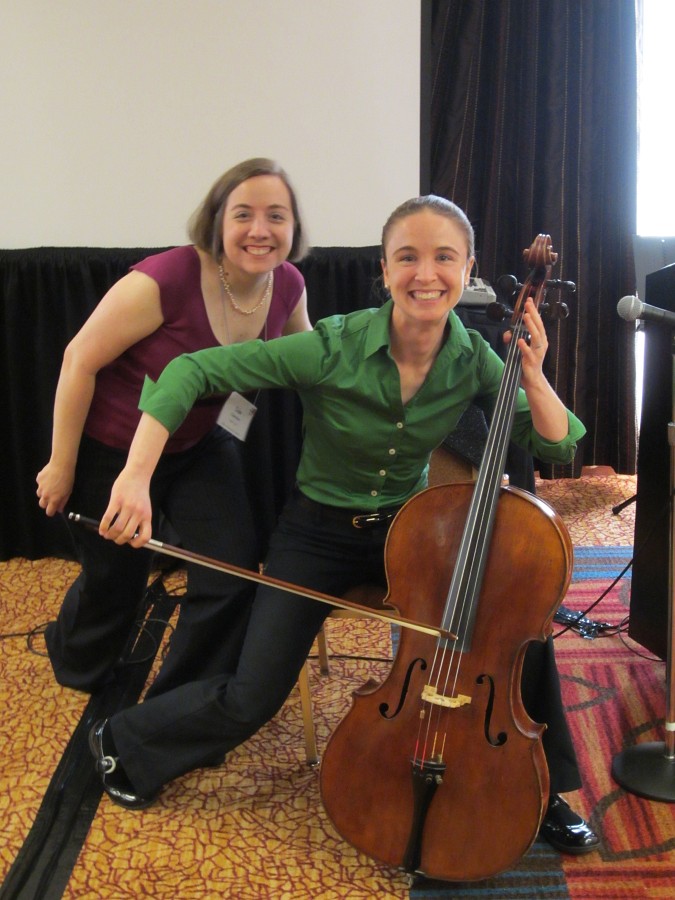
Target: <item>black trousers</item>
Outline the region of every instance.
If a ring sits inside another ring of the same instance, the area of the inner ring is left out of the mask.
[[[167,782],[188,771],[222,761],[226,753],[250,737],[278,711],[292,689],[316,635],[331,607],[262,584],[257,590],[236,670],[190,683],[121,712],[110,719],[112,735],[122,764],[137,792],[149,796]],[[336,516],[330,509],[310,505],[297,493],[287,504],[271,541],[266,574],[336,596],[364,581],[385,584],[384,553],[387,525],[360,530],[353,528],[349,516]],[[581,783],[563,709],[551,640],[544,644],[533,644],[527,654],[523,681],[526,706],[533,717],[548,724],[544,743],[554,793],[577,789]]]
[[[151,551],[115,544],[80,526],[68,522],[82,570],[67,592],[56,620],[46,630],[47,649],[57,682],[84,691],[93,691],[111,678],[132,628],[140,614],[152,560]],[[179,542],[187,549],[257,571],[259,556],[253,519],[245,489],[238,441],[218,426],[190,451],[162,456],[151,483],[151,497],[156,521],[160,513],[171,526]],[[191,563],[187,568],[187,590],[181,601],[178,620],[166,657],[149,693],[160,693],[187,681],[206,677],[234,667],[244,635],[254,589],[251,583]],[[78,458],[75,486],[68,509],[98,520],[108,506],[112,484],[126,461],[126,454],[84,437]]]

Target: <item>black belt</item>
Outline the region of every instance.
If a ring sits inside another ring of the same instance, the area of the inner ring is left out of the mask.
[[[364,513],[359,513],[351,509],[323,504],[313,500],[297,489],[296,496],[300,505],[309,510],[320,513],[323,517],[343,523],[349,523],[355,528],[360,529],[373,527],[391,522],[401,507],[387,507],[380,510]]]

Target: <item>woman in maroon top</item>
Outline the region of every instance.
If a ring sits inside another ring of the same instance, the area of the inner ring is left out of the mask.
[[[285,172],[273,160],[256,158],[233,167],[216,181],[190,222],[188,233],[192,243],[142,260],[110,289],[66,349],[55,399],[52,450],[49,462],[37,475],[39,503],[49,517],[70,508],[97,520],[105,512],[112,484],[123,466],[139,418],[138,401],[145,374],[157,377],[168,362],[181,353],[253,339],[266,339],[310,329],[303,276],[288,260],[299,260],[307,248],[296,196]],[[240,458],[240,443],[252,411],[243,397],[211,397],[195,408],[167,448],[153,480],[153,508],[162,515],[185,545],[205,555],[229,560],[245,568],[256,568],[259,557],[255,529],[246,494]],[[105,541],[75,525],[71,532],[83,570],[66,594],[56,621],[48,625],[45,641],[58,683],[91,692],[110,680],[142,605],[152,557]],[[167,656],[150,690],[154,694],[234,665],[247,616],[251,585],[201,567],[189,567],[186,593]]]

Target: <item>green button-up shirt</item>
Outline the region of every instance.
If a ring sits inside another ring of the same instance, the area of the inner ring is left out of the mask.
[[[230,391],[244,392],[260,388],[291,388],[297,391],[303,405],[303,446],[297,476],[298,487],[310,498],[329,505],[370,510],[401,504],[427,485],[429,455],[455,427],[466,407],[473,401],[489,413],[499,389],[504,363],[476,331],[467,330],[452,311],[446,339],[422,387],[408,403],[402,404],[399,373],[390,351],[389,329],[392,309],[391,300],[380,309],[368,309],[322,319],[311,332],[298,333],[267,342],[257,341],[207,349],[178,357],[168,365],[156,383],[147,378],[139,407],[174,432],[198,397]],[[559,444],[546,441],[535,432],[525,393],[519,388],[512,439],[542,461],[565,464],[573,460],[577,442],[586,431],[580,421],[568,410],[569,433]]]

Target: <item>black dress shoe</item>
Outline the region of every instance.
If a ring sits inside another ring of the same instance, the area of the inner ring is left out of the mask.
[[[105,731],[108,720],[103,719],[96,722],[92,727],[89,733],[89,746],[92,754],[96,760],[95,765],[96,770],[100,776],[105,791],[114,802],[128,809],[143,809],[154,803],[157,798],[158,794],[148,797],[142,797],[136,793],[121,765],[117,756],[112,754],[116,752],[113,748],[112,739]]]
[[[541,826],[539,834],[560,852],[573,855],[581,855],[592,852],[599,847],[600,840],[597,834],[592,830],[584,819],[572,810],[565,800],[558,795],[552,795],[549,799],[548,808]]]

